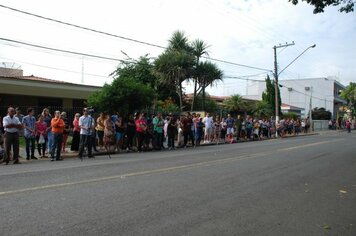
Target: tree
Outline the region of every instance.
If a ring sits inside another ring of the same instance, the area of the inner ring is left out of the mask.
[[[267,118],[272,116],[274,115],[272,105],[268,103],[267,102],[262,100],[263,101],[258,101],[255,106],[255,107],[252,112],[253,112],[254,116],[261,118],[263,117]]]
[[[198,96],[201,92],[202,94],[202,105],[203,111],[205,108],[205,97],[206,99],[205,89],[209,86],[213,86],[217,81],[221,81],[223,77],[223,72],[218,68],[216,64],[212,63],[209,61],[203,61],[205,62],[200,62],[196,69],[196,75],[198,79],[199,89],[198,87],[197,92]]]
[[[248,109],[248,105],[246,101],[238,94],[234,94],[236,95],[232,95],[231,97],[227,99],[223,102],[223,106],[230,112],[234,112],[245,111]]]
[[[155,74],[159,77],[161,82],[167,86],[173,86],[176,88],[176,92],[179,97],[179,106],[182,111],[183,108],[183,87],[182,83],[188,79],[192,76],[193,67],[195,64],[195,59],[193,54],[191,53],[192,49],[189,44],[187,38],[182,31],[175,31],[169,41],[168,48],[155,60],[154,65]]]
[[[154,90],[148,85],[145,85],[137,81],[133,78],[125,78],[118,77],[110,84],[105,84],[102,89],[90,95],[88,99],[88,105],[92,106],[101,111],[104,111],[112,113],[117,112],[124,114],[132,113],[133,111],[142,109],[152,105],[152,102],[155,96]]]
[[[209,46],[203,41],[199,39],[197,39],[192,42],[193,53],[196,59],[196,68],[195,66],[196,70],[199,64],[200,60],[200,59],[204,54],[207,55],[208,55],[207,49]],[[191,107],[191,111],[193,111],[197,94],[197,87],[199,79],[198,76],[200,76],[196,73],[194,77],[194,89]]]
[[[349,13],[354,11],[355,0],[301,0],[301,1],[305,2],[304,1],[313,6],[314,6],[313,14],[323,13],[325,8],[329,6],[341,6],[339,10],[341,12]],[[291,1],[294,5],[298,4],[299,0],[289,0],[290,3]]]
[[[330,111],[326,111],[325,108],[317,108],[317,107],[312,110],[312,119],[315,120],[330,120],[332,115]]]
[[[274,81],[273,83],[268,75],[267,74],[266,83],[266,88],[265,92],[262,93],[262,101],[266,102],[268,104],[272,107],[273,114],[275,114],[275,86]],[[281,101],[279,87],[278,89],[278,93],[279,115],[282,115],[280,107],[281,105]]]
[[[356,111],[356,83],[352,82],[341,92],[341,93],[340,97],[346,100],[350,109],[352,110],[352,114],[355,115]]]

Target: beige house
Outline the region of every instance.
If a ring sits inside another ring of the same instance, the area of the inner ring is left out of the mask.
[[[85,106],[85,102],[92,93],[102,88],[100,87],[77,84],[54,80],[32,76],[23,76],[23,71],[16,69],[0,68],[0,111],[3,116],[8,106],[20,107],[25,108],[30,106],[32,107],[39,108],[50,107],[71,110]]]

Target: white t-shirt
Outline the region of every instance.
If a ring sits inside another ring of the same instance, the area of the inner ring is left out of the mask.
[[[82,135],[91,135],[93,130],[92,129],[93,126],[95,125],[94,118],[93,118],[90,116],[84,116],[84,115],[80,117],[79,122],[79,126],[83,126],[85,128],[81,128],[80,133]]]
[[[9,115],[3,118],[3,125],[4,127],[10,124],[12,124],[21,125],[21,123],[20,121],[17,117],[13,116],[12,119]],[[19,131],[19,129],[15,128],[5,128],[4,130],[7,132],[11,133],[15,133]]]
[[[204,117],[202,122],[204,123],[206,129],[207,128],[212,128],[213,126],[213,118],[211,117]]]

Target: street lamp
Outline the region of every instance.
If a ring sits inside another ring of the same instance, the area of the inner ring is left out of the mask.
[[[278,73],[277,54],[277,48],[290,46],[294,45],[294,42],[291,43],[293,44],[287,44],[273,47],[274,51],[274,65],[275,73],[274,71],[275,81],[275,117],[276,128],[279,121],[279,110],[278,91],[278,76],[287,68],[293,63],[300,57],[308,50],[316,47],[316,44],[314,44],[308,47],[293,60],[284,68]],[[276,137],[278,136],[277,131],[276,129]]]

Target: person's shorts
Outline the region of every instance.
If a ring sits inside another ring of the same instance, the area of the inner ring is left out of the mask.
[[[230,134],[234,134],[234,128],[227,128],[227,134],[229,135]]]
[[[124,135],[124,133],[116,132],[115,137],[116,137],[116,141],[119,141],[123,139]]]
[[[211,135],[213,130],[212,131],[212,127],[205,127],[205,135]]]

